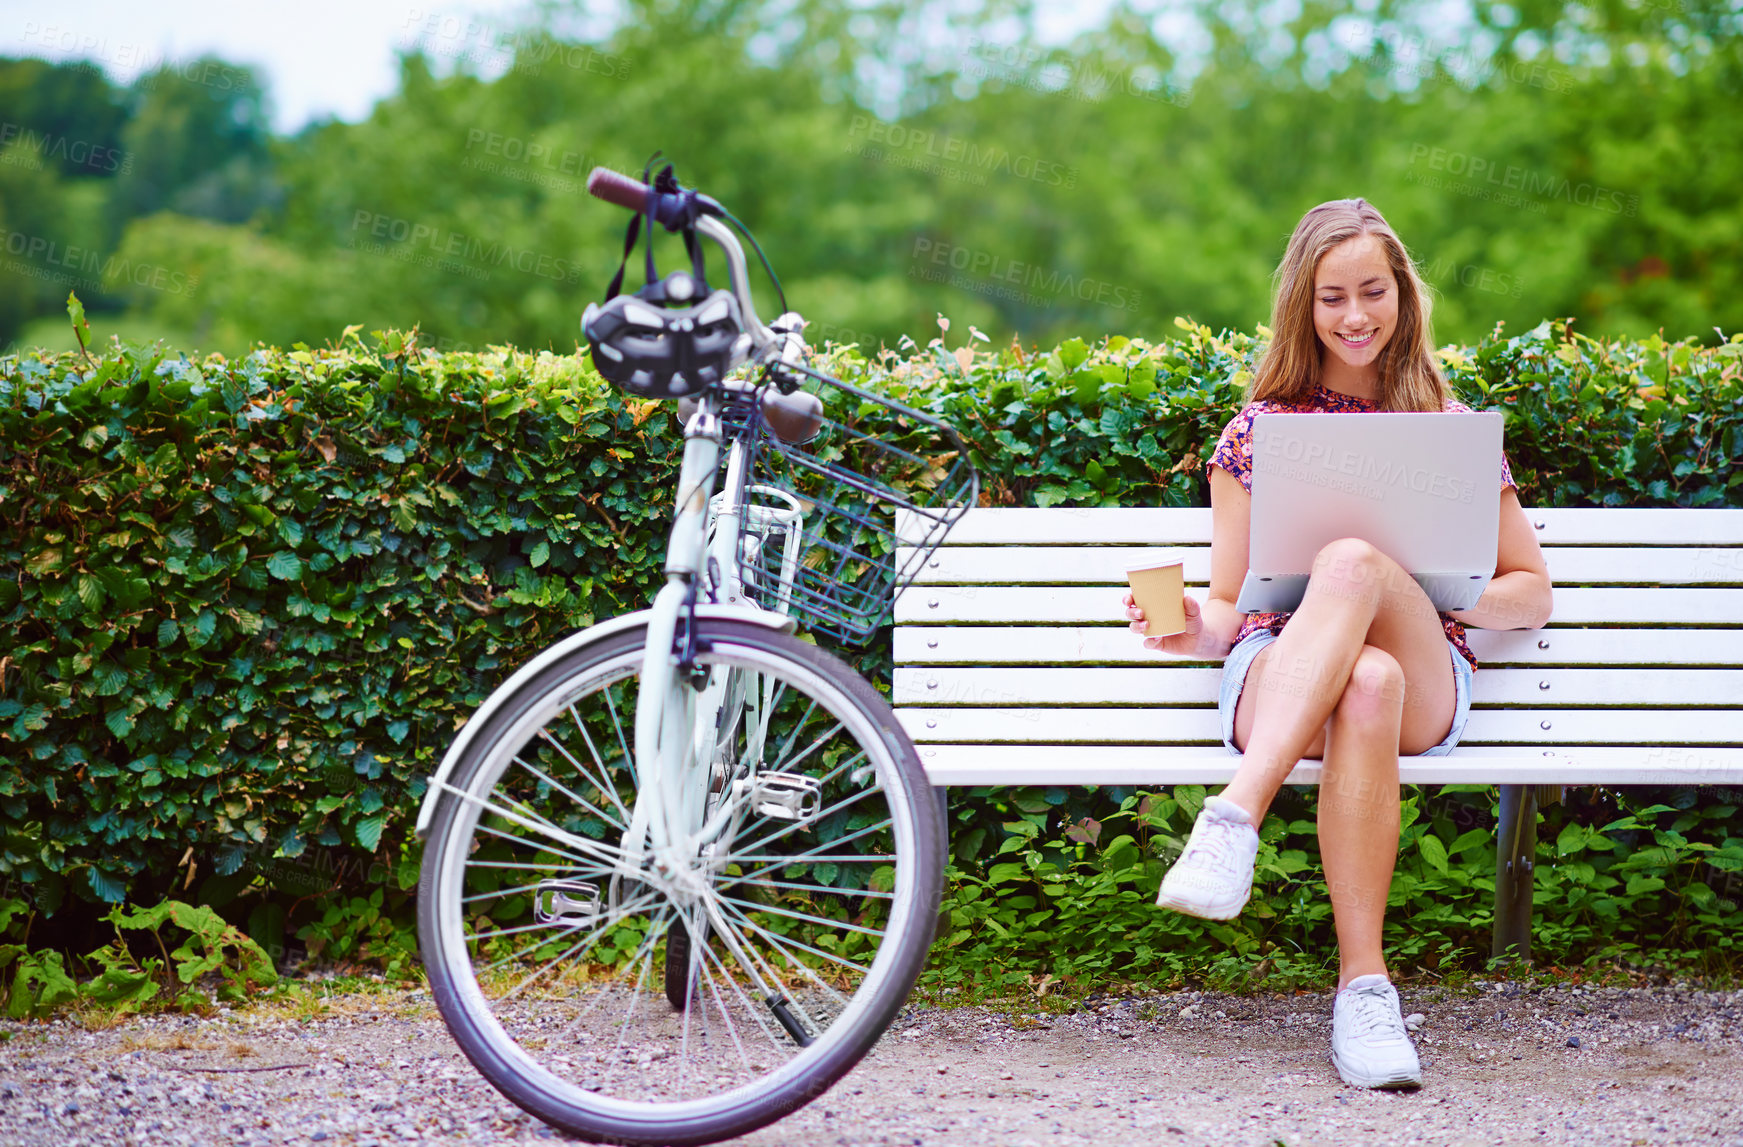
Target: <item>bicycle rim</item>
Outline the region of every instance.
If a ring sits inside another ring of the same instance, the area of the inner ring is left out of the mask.
[[[715,779],[727,795],[713,802],[741,812],[712,846],[694,848],[678,868],[645,857],[620,866],[639,779],[629,761],[645,630],[637,627],[581,649],[524,687],[493,716],[453,775],[428,841],[420,898],[420,927],[433,993],[456,1039],[481,1072],[510,1099],[548,1122],[589,1139],[705,1143],[752,1131],[822,1093],[870,1048],[906,997],[930,944],[941,880],[942,840],[936,809],[910,743],[874,690],[836,658],[780,633],[747,622],[703,621],[698,663],[716,674],[735,672],[766,687],[764,713],[728,713],[738,749],[763,741],[761,758],[733,761],[743,775]],[[672,991],[674,944],[691,972],[687,991]],[[690,828],[705,815],[697,798]]]

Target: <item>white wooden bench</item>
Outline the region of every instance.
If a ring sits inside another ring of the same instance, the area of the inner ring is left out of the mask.
[[[893,703],[935,786],[1073,784],[1154,786],[1229,782],[1239,761],[1221,745],[1216,706],[1221,664],[1187,661],[1145,650],[1122,619],[1123,562],[1146,546],[1187,547],[1187,586],[1202,599],[1209,574],[1209,509],[975,509],[966,514],[895,606]],[[1500,784],[1494,953],[1529,956],[1536,801],[1559,798],[1561,785],[1708,784],[1743,782],[1743,509],[1530,509],[1555,583],[1554,617],[1540,631],[1468,631],[1478,661],[1471,716],[1459,747],[1446,757],[1402,757],[1399,777],[1406,784]],[[1317,784],[1321,764],[1303,760],[1286,783]]]

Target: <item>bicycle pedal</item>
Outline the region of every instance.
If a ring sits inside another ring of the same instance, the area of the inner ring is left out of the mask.
[[[750,800],[754,813],[773,819],[799,822],[815,819],[821,804],[822,784],[815,778],[796,773],[766,772],[756,776],[752,782]]]
[[[535,918],[539,924],[581,924],[596,918],[600,912],[601,897],[599,886],[588,882],[552,880],[539,883],[535,896]]]

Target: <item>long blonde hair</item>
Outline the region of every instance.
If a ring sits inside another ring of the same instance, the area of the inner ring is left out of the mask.
[[[1305,402],[1320,381],[1322,348],[1313,321],[1315,276],[1322,257],[1337,245],[1363,234],[1375,235],[1382,244],[1399,293],[1397,326],[1378,359],[1377,409],[1388,411],[1441,411],[1452,394],[1432,355],[1431,298],[1401,241],[1377,209],[1361,198],[1325,202],[1308,211],[1295,228],[1277,271],[1270,342],[1248,389],[1247,401]]]

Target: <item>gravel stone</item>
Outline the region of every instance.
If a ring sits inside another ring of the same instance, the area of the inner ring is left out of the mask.
[[[811,1105],[736,1142],[754,1147],[925,1144],[1073,1147],[1111,1143],[1535,1143],[1611,1147],[1684,1141],[1742,1147],[1743,993],[1702,991],[1685,986],[1625,989],[1546,988],[1499,980],[1465,991],[1403,985],[1424,1070],[1424,1087],[1412,1093],[1383,1093],[1345,1086],[1328,1063],[1331,993],[1240,997],[1199,991],[1093,998],[1070,1011],[1042,1011],[1053,1003],[955,1008],[908,1007],[860,1067]],[[153,1015],[90,1032],[69,1021],[0,1022],[0,1144],[37,1147],[318,1143],[341,1147],[510,1143],[564,1138],[503,1099],[461,1056],[425,993],[329,996],[330,1015],[301,1021],[242,1007],[207,1018]]]

